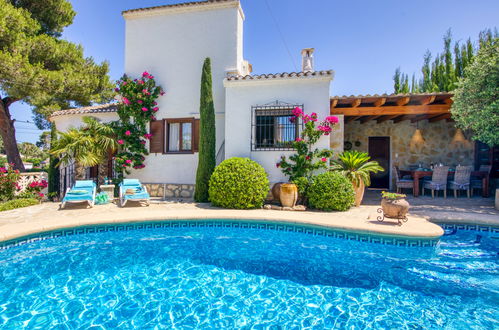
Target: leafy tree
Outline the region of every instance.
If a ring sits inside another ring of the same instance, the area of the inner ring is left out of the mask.
[[[50,143],[51,135],[51,131],[45,131],[41,133],[39,137],[39,140],[35,143],[37,147],[43,149],[41,150],[46,150],[50,149]]]
[[[18,144],[18,148],[21,154],[26,158],[44,158],[46,155],[43,151],[34,144],[29,142],[23,142]]]
[[[206,58],[203,65],[201,81],[200,112],[200,135],[198,161],[194,199],[197,202],[208,202],[209,196],[209,181],[216,165],[216,142],[215,119],[215,112],[212,91],[212,85],[211,62],[210,58]]]
[[[491,146],[499,145],[499,38],[495,38],[483,43],[482,46],[474,60],[464,71],[464,78],[459,81],[458,87],[454,92],[453,104],[451,108],[452,117],[460,128],[472,130],[474,134],[473,138],[483,142]]]
[[[407,76],[397,68],[393,77],[394,85],[394,93],[406,93],[410,90],[412,92],[442,92],[453,91],[457,86],[458,80],[463,77],[466,67],[472,63],[474,57],[479,49],[485,45],[490,43],[493,39],[498,37],[498,31],[489,29],[482,31],[479,35],[478,46],[476,50],[469,38],[464,44],[455,42],[452,48],[452,35],[449,29],[443,37],[444,45],[444,50],[442,54],[437,54],[432,62],[432,54],[427,50],[424,56],[423,66],[421,67],[422,79],[418,80],[414,76],[409,86]]]
[[[108,78],[108,63],[96,64],[93,59],[84,57],[83,48],[60,38],[61,33],[65,27],[71,24],[75,13],[67,0],[0,0],[0,94],[0,134],[4,143],[8,159],[17,169],[24,170],[16,142],[14,123],[8,108],[16,101],[22,101],[32,106],[36,122],[39,128],[47,127],[46,117],[54,111],[75,106],[86,106],[96,102],[105,102],[112,97],[112,86]]]
[[[58,132],[58,139],[52,143],[51,150],[52,155],[60,158],[59,164],[64,163],[68,163],[73,160],[82,167],[91,167],[102,163],[107,157],[110,154],[117,150],[118,146],[115,130],[109,125],[101,123],[97,119],[90,117],[83,117],[84,126],[77,128],[71,128],[65,132]]]

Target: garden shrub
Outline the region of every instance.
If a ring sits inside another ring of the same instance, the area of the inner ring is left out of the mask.
[[[0,203],[0,211],[6,211],[19,208],[26,207],[39,204],[39,200],[31,198],[26,198],[28,199],[16,199],[12,200],[2,203]]]
[[[209,181],[209,198],[213,205],[225,208],[242,209],[246,209],[257,208],[262,206],[269,190],[269,183],[266,172],[262,166],[255,162],[247,158],[232,157],[224,161],[216,167]]]
[[[354,204],[355,196],[352,184],[346,177],[336,172],[326,172],[316,176],[309,188],[307,194],[309,201],[309,205],[313,208],[325,211],[331,211],[335,210],[340,211],[346,211]]]
[[[6,164],[6,167],[0,167],[0,201],[4,201],[13,199],[16,193],[19,189],[18,182],[20,175],[19,170],[14,170],[11,164]]]

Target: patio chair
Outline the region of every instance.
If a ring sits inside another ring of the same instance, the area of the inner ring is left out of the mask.
[[[483,190],[483,180],[480,178],[475,177],[474,179],[472,176],[470,185],[471,195],[473,195],[474,188],[475,189],[479,189]],[[492,166],[490,165],[482,165],[479,167],[479,171],[482,172],[487,172],[487,176],[489,176],[492,169]]]
[[[402,189],[414,189],[414,180],[411,179],[401,178],[400,172],[398,166],[393,166],[394,171],[396,180],[396,185],[397,193],[400,193]]]
[[[94,181],[90,180],[77,180],[71,188],[68,188],[63,199],[62,200],[60,205],[60,209],[63,209],[67,203],[78,203],[87,202],[91,208],[95,204],[96,190],[96,185]]]
[[[132,201],[145,202],[147,206],[149,206],[150,200],[150,196],[147,191],[146,187],[142,185],[138,179],[124,179],[122,183],[121,182],[119,186],[119,190],[120,206],[123,207],[128,201]]]
[[[443,190],[444,198],[448,197],[446,192],[447,188],[447,181],[449,166],[439,166],[434,168],[431,181],[423,182],[423,196],[426,188],[431,190],[432,198],[434,198],[434,192],[437,191]]]
[[[454,179],[449,182],[449,189],[454,190],[454,197],[457,198],[457,191],[460,190],[466,190],[467,192],[467,197],[470,198],[470,179],[472,167],[470,166],[457,166],[455,172]]]

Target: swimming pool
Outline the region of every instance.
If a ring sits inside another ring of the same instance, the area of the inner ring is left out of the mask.
[[[499,315],[496,306],[499,299],[499,242],[495,234],[461,231],[443,237],[438,247],[402,247],[353,241],[309,234],[245,228],[165,228],[150,230],[135,230],[66,236],[32,243],[0,251],[0,329],[37,328],[74,328],[96,326],[107,328],[149,328],[157,325],[169,328],[239,328],[281,326],[285,328],[342,328],[346,327],[403,328],[497,328]]]

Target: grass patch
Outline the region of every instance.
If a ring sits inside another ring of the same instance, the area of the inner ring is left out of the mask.
[[[6,211],[19,208],[26,207],[39,204],[40,202],[36,199],[31,198],[28,198],[24,199],[19,199],[11,200],[6,202],[0,203],[0,212],[2,211]]]

